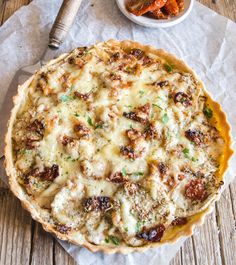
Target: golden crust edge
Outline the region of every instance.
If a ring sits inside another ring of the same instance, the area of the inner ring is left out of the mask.
[[[143,252],[148,249],[160,246],[166,244],[173,244],[181,238],[191,236],[193,233],[195,227],[202,225],[207,214],[211,213],[213,208],[212,206],[213,202],[211,204],[208,208],[195,215],[197,218],[192,222],[187,223],[184,228],[184,230],[180,227],[173,238],[165,242],[151,243],[141,247],[121,246],[117,247],[100,246],[89,243],[88,241],[79,243],[75,241],[68,235],[61,234],[53,228],[53,226],[43,221],[35,208],[26,197],[19,184],[15,175],[12,154],[12,141],[11,143],[12,127],[21,103],[21,99],[24,95],[25,90],[29,86],[35,75],[31,76],[25,83],[19,86],[16,94],[13,98],[14,107],[12,109],[10,118],[8,122],[7,131],[5,138],[5,167],[9,180],[10,189],[21,202],[23,207],[30,212],[33,219],[41,223],[45,230],[52,233],[62,240],[66,240],[72,243],[83,246],[93,252],[102,251],[107,254],[121,253],[126,254],[133,252]],[[152,53],[170,62],[175,63],[181,68],[193,74],[196,79],[199,80],[206,94],[212,105],[223,130],[224,138],[226,142],[226,148],[224,155],[223,165],[221,167],[222,174],[221,172],[222,179],[229,165],[229,160],[233,153],[232,146],[231,127],[226,116],[222,109],[221,105],[213,100],[200,79],[197,75],[183,60],[179,59],[174,55],[167,52],[161,49],[157,49],[149,45],[143,45],[137,42],[127,40],[123,41],[109,40],[106,43],[112,46],[117,46],[130,49],[135,48],[139,48],[148,53]],[[69,54],[62,54],[56,59],[49,61],[45,67],[58,63]],[[219,199],[221,195],[216,195],[214,201]],[[101,42],[96,45],[101,45],[105,42]]]

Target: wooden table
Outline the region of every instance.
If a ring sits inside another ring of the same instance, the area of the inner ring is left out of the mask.
[[[18,201],[0,180],[0,265],[29,265],[33,264],[40,265],[68,265],[76,264],[51,235],[45,232],[39,224],[31,219],[30,215],[23,209]],[[213,213],[207,217],[205,224],[200,228],[197,229],[194,235],[186,241],[171,263],[171,265],[235,265],[236,263],[236,203],[236,179],[223,194],[219,202],[217,202]],[[236,21],[236,0],[200,0],[200,2],[211,8],[219,13]],[[0,0],[0,26],[6,20],[19,8],[23,5],[29,4],[30,0]]]

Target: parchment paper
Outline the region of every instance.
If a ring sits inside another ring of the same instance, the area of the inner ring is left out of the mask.
[[[56,55],[69,50],[77,46],[85,46],[95,42],[113,38],[121,40],[126,39],[131,39],[165,49],[184,59],[191,67],[195,69],[205,83],[208,89],[216,100],[220,101],[228,115],[233,131],[233,139],[236,140],[236,24],[196,2],[193,11],[183,23],[168,29],[149,29],[134,24],[122,15],[115,4],[115,0],[84,0],[79,12],[76,22],[63,46],[54,54]],[[13,15],[0,29],[0,104],[2,103],[9,84],[17,69],[30,64],[36,63],[44,51],[47,44],[49,32],[61,2],[57,0],[52,1],[44,0],[35,0],[28,6],[22,8]],[[181,239],[178,243],[171,245],[166,245],[160,248],[148,251],[142,254],[116,255],[105,255],[101,253],[91,253],[87,250],[67,243],[61,242],[66,251],[71,254],[80,265],[126,265],[150,265],[154,264],[167,265],[174,256],[185,239]],[[236,171],[236,155],[231,161],[230,169],[226,177],[226,186],[233,178]]]

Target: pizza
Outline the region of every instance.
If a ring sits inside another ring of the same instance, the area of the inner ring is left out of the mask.
[[[18,94],[14,98],[14,105],[9,122],[5,148],[6,166],[10,187],[35,220],[39,221],[47,231],[54,233],[59,238],[83,246],[93,251],[101,250],[107,253],[140,251],[176,241],[182,236],[190,236],[195,226],[202,223],[205,215],[209,213],[215,200],[219,198],[220,190],[224,182],[224,175],[232,154],[230,126],[219,104],[212,99],[195,73],[182,61],[167,52],[134,42],[109,40],[89,47],[80,47],[49,62],[18,88]]]

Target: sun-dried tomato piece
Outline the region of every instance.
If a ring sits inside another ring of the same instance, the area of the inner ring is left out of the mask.
[[[130,146],[121,146],[120,149],[121,154],[126,157],[130,159],[135,159],[137,158],[137,154],[136,154],[134,149]]]
[[[147,115],[151,114],[150,113],[151,105],[150,103],[146,103],[145,105],[138,107],[138,111],[139,111]]]
[[[176,185],[177,184],[175,179],[173,175],[169,175],[165,183],[163,184],[165,184],[171,189],[175,187]]]
[[[185,179],[185,175],[183,174],[179,174],[178,176],[178,180],[181,181],[184,179]]]
[[[150,123],[150,124],[147,125],[145,129],[144,134],[146,139],[152,140],[158,136],[158,133],[154,125]]]
[[[77,66],[81,65],[81,66],[85,63],[80,59],[84,54],[85,56],[86,51],[88,50],[87,47],[80,47],[81,48],[77,48],[75,51],[75,54],[69,58],[68,59],[68,63],[72,65],[79,65]]]
[[[179,11],[182,12],[183,11],[185,6],[184,1],[185,0],[176,0],[179,8]]]
[[[208,196],[207,191],[205,185],[205,184],[202,179],[194,179],[196,180],[191,180],[185,187],[185,197],[192,200],[198,200],[203,201]]]
[[[151,85],[156,86],[163,88],[162,87],[169,85],[169,81],[168,80],[164,80],[166,81],[155,82]]]
[[[138,238],[146,240],[144,241],[156,242],[160,242],[165,230],[165,226],[162,224],[160,224],[156,226],[147,230],[144,228],[142,232],[136,235],[137,237]]]
[[[90,132],[90,129],[83,124],[81,123],[77,124],[74,125],[74,130],[76,134],[80,137],[88,137]]]
[[[137,115],[137,113],[132,111],[133,112],[126,113],[128,112],[124,112],[123,115],[125,117],[128,119],[139,122],[143,124],[147,123],[147,120],[142,118]]]
[[[147,12],[145,15],[148,17],[156,19],[167,19],[170,17],[162,10],[163,8],[159,9],[158,9],[151,11]]]
[[[89,212],[92,211],[105,211],[105,212],[111,209],[112,207],[111,200],[110,202],[110,197],[104,196],[93,196],[95,197],[90,197],[85,200],[84,203],[84,207],[85,211]]]
[[[61,142],[63,146],[65,146],[69,144],[74,142],[74,138],[66,135],[64,135]]]
[[[87,101],[91,95],[91,93],[87,93],[83,94],[78,92],[79,91],[75,91],[74,93],[75,97],[82,99],[82,100]]]
[[[53,164],[52,167],[45,167],[43,171],[40,171],[39,168],[36,168],[31,170],[26,174],[24,176],[25,181],[27,182],[30,177],[32,176],[36,178],[40,178],[42,180],[52,181],[57,177],[59,176],[59,166],[55,164]]]
[[[119,52],[115,52],[117,53],[112,54],[109,61],[110,63],[118,61],[121,57],[121,54]]]
[[[175,226],[179,226],[187,224],[188,221],[187,218],[183,217],[176,217],[171,223],[171,225]]]
[[[173,16],[177,16],[179,13],[179,7],[176,1],[177,0],[167,0],[166,5],[165,3],[164,9],[167,13],[169,15]]]
[[[123,116],[129,119],[139,122],[143,124],[147,124],[148,122],[149,117],[150,113],[151,106],[150,103],[148,103],[144,105],[137,108],[135,109],[137,110],[128,113],[126,112],[123,113]]]
[[[36,168],[29,171],[29,172],[24,175],[24,179],[26,183],[27,183],[30,176],[37,177],[35,178],[40,177],[40,173],[39,168]]]
[[[197,130],[190,130],[190,129],[185,132],[185,137],[189,140],[193,142],[197,145],[200,145],[204,143],[204,135],[201,131]]]
[[[139,60],[143,58],[145,54],[143,50],[139,49],[132,49],[130,52],[131,56],[132,55]]]
[[[35,119],[31,124],[27,126],[27,129],[31,131],[35,132],[41,136],[45,135],[44,134],[44,131],[45,127],[43,123],[37,119]]]
[[[168,169],[168,168],[163,162],[159,162],[158,165],[158,169],[160,173],[162,176],[166,174]]]
[[[149,57],[148,56],[144,56],[142,60],[142,64],[143,66],[147,66],[151,64],[152,64],[153,60]]]
[[[56,226],[56,230],[63,234],[67,234],[70,230],[71,232],[71,227],[61,224],[57,224]]]
[[[52,167],[45,167],[43,172],[42,172],[40,177],[45,180],[52,181],[57,177],[59,176],[59,166],[55,164],[53,164]]]
[[[177,92],[174,97],[174,102],[176,103],[180,103],[184,106],[187,107],[192,105],[192,98],[186,94],[182,92]]]
[[[38,145],[40,140],[42,140],[45,131],[45,127],[42,121],[40,121],[37,119],[36,118],[33,122],[26,127],[27,131],[25,137],[25,144],[27,149],[33,149]]]
[[[148,12],[149,11],[156,10],[154,9],[159,9],[165,5],[166,1],[167,0],[129,0],[127,3],[126,8],[127,6],[128,11],[132,13],[137,16],[140,16]]]
[[[87,198],[84,202],[84,207],[85,211],[89,212],[91,211],[95,211],[93,210],[97,211],[99,208],[99,202],[97,198],[98,197],[89,197],[91,198]]]
[[[128,137],[131,141],[134,141],[140,138],[141,136],[142,138],[142,133],[139,131],[133,128],[128,130],[127,129],[126,133]]]
[[[76,49],[76,57],[78,58],[84,55],[87,50],[88,52],[88,47],[84,46],[85,47],[80,47]]]
[[[117,172],[114,174],[110,174],[108,178],[107,179],[107,180],[117,184],[122,184],[128,180],[127,177],[122,174],[122,172]]]
[[[26,149],[31,150],[37,147],[39,143],[40,138],[39,140],[39,138],[35,139],[33,139],[32,135],[31,137],[27,137],[25,142],[26,148]]]

